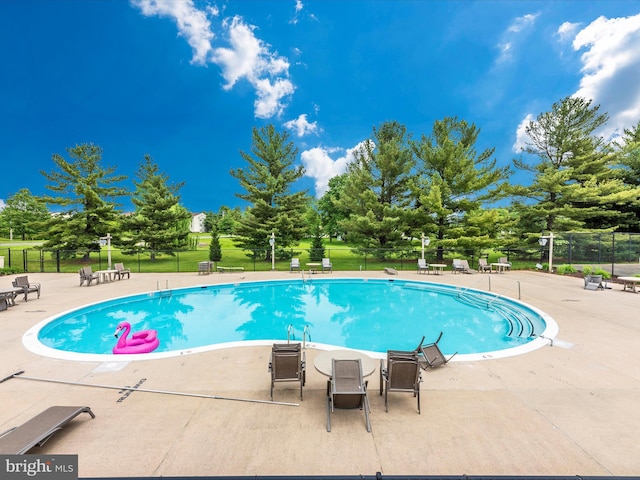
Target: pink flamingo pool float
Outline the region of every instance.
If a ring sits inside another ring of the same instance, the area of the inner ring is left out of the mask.
[[[156,330],[145,330],[133,333],[130,339],[128,336],[131,330],[131,326],[129,322],[124,321],[119,323],[115,332],[114,335],[118,340],[117,344],[113,347],[112,352],[114,354],[137,354],[153,352],[159,345],[159,341]],[[118,334],[124,329],[124,334],[118,338]]]

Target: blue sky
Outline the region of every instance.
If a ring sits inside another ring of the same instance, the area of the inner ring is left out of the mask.
[[[0,204],[23,187],[38,195],[46,193],[46,179],[38,172],[54,170],[51,156],[77,144],[93,142],[103,148],[103,165],[132,178],[147,153],[173,183],[186,182],[180,192],[183,205],[192,211],[217,211],[221,205],[245,206],[234,194],[242,191],[228,170],[244,166],[239,151],[251,151],[251,128],[272,123],[280,130],[289,132],[300,153],[297,162],[305,166],[308,175],[295,187],[321,196],[330,177],[343,172],[354,147],[370,136],[373,127],[391,119],[404,124],[415,137],[430,133],[434,121],[451,115],[475,123],[481,130],[477,149],[495,147],[498,165],[509,165],[524,143],[523,123],[550,108],[553,103],[571,94],[590,98],[611,116],[603,135],[609,138],[640,121],[640,1],[589,1],[287,0],[232,0],[224,2],[192,0],[1,0],[0,147],[4,178],[0,185]],[[527,178],[515,175],[513,183],[527,183]]]

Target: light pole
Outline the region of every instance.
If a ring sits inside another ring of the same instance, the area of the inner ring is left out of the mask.
[[[543,247],[547,244],[547,240],[549,243],[549,272],[553,272],[553,244],[554,236],[552,232],[550,232],[548,236],[542,235],[539,240],[539,244]]]
[[[273,231],[269,240],[269,243],[271,247],[272,272],[273,271],[275,270],[275,234]]]
[[[425,236],[423,232],[421,241],[422,247],[422,257],[421,257],[424,261],[425,257],[424,253],[425,251],[425,246],[429,246],[430,242],[430,238]]]
[[[108,255],[108,269],[111,270],[111,241],[111,237],[110,233],[107,233],[107,236],[103,237],[100,237],[101,242],[106,240]]]

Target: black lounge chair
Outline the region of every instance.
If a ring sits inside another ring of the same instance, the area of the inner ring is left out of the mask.
[[[331,412],[335,409],[354,409],[358,408],[364,410],[366,427],[367,431],[370,432],[371,428],[369,417],[370,408],[366,388],[367,384],[363,380],[362,367],[360,359],[332,359],[332,375],[327,385],[327,431],[331,432]]]
[[[88,406],[53,406],[45,410],[20,426],[8,430],[0,435],[0,454],[24,454],[35,446],[41,446],[55,433],[60,430],[68,423],[81,413],[85,412],[95,419],[95,415]]]
[[[456,352],[448,358],[443,354],[438,345],[438,343],[442,337],[443,333],[442,331],[438,337],[438,338],[434,343],[423,345],[424,337],[415,351],[422,354],[422,358],[419,359],[420,364],[423,369],[430,367],[432,368],[444,365],[450,361],[457,353]]]
[[[273,400],[273,391],[275,382],[300,382],[300,398],[303,399],[303,388],[306,378],[306,367],[305,354],[301,349],[301,343],[295,343],[291,344],[273,344],[268,368],[271,373],[271,384],[270,395]]]
[[[41,285],[38,283],[32,283],[28,281],[28,276],[19,276],[14,279],[12,283],[15,288],[19,288],[23,290],[21,293],[23,293],[25,302],[28,301],[28,294],[33,292],[37,293],[37,298],[40,298],[41,289]]]
[[[421,380],[419,361],[417,352],[388,350],[386,365],[384,359],[380,359],[380,396],[384,390],[385,409],[388,413],[388,392],[400,392],[413,393],[414,397],[417,397],[417,407],[419,415],[420,413],[420,384]]]

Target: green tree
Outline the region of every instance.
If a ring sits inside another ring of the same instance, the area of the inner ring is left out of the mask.
[[[232,208],[222,205],[217,213],[210,212],[206,212],[205,227],[205,232],[210,232],[215,228],[220,233],[227,235],[233,235],[235,231],[235,227],[242,215],[239,207]]]
[[[344,188],[336,204],[339,210],[350,213],[349,217],[339,222],[340,228],[348,232],[348,240],[362,249],[375,249],[375,255],[381,259],[387,258],[388,250],[410,245],[409,240],[404,235],[408,228],[406,209],[410,203],[408,192],[414,160],[409,146],[405,127],[396,122],[385,122],[378,128],[374,127],[372,138],[354,151],[354,161],[348,166]]]
[[[317,203],[323,230],[329,237],[329,241],[340,236],[344,236],[344,231],[340,226],[341,222],[349,216],[347,211],[341,209],[341,204],[340,199],[343,193],[347,178],[345,173],[331,178],[328,183],[328,189]]]
[[[325,256],[325,250],[323,242],[322,229],[318,224],[312,227],[312,240],[311,245],[309,251],[309,257],[312,262],[320,262]]]
[[[265,127],[253,129],[251,154],[241,151],[241,156],[248,163],[246,168],[231,169],[230,174],[238,180],[245,193],[235,194],[250,204],[236,226],[237,238],[233,241],[238,247],[251,251],[255,255],[261,255],[266,260],[271,260],[271,250],[269,246],[269,238],[273,231],[276,236],[277,256],[287,257],[285,249],[298,243],[307,231],[307,227],[301,220],[304,215],[308,198],[306,191],[292,192],[292,185],[304,175],[303,166],[293,166],[299,150],[289,140],[289,133],[277,133],[272,124]]]
[[[138,180],[134,182],[136,189],[132,198],[135,210],[125,221],[127,236],[125,244],[127,253],[147,249],[150,253],[150,257],[153,262],[159,252],[175,255],[175,251],[185,249],[188,245],[191,215],[186,209],[179,204],[180,198],[178,193],[183,184],[169,184],[167,176],[159,171],[158,165],[154,163],[149,155],[146,155],[136,174]]]
[[[640,121],[633,127],[628,129],[624,129],[624,133],[620,141],[615,144],[616,150],[617,162],[620,167],[620,176],[625,185],[635,188],[640,187]],[[636,201],[621,205],[621,210],[625,211],[628,222],[625,226],[628,231],[636,233],[640,231],[640,202]]]
[[[50,216],[46,206],[43,202],[36,197],[32,195],[29,189],[23,188],[13,195],[9,196],[4,207],[0,213],[0,228],[4,235],[14,237],[18,237],[24,240],[36,238],[42,238],[44,227]]]
[[[568,97],[553,104],[551,111],[539,114],[535,121],[530,121],[525,130],[530,140],[525,152],[537,158],[537,163],[530,165],[519,159],[514,160],[515,167],[535,174],[531,186],[516,186],[511,189],[511,194],[526,199],[517,206],[528,228],[535,232],[543,230],[555,231],[615,229],[625,215],[620,206],[638,200],[638,190],[625,186],[614,164],[616,158],[611,149],[595,132],[608,121],[608,115],[599,112],[599,105],[592,106],[592,101],[577,97]]]
[[[127,190],[117,184],[128,177],[121,175],[114,175],[115,167],[102,168],[102,149],[98,146],[91,144],[81,144],[67,150],[70,161],[58,154],[52,155],[52,160],[58,169],[51,172],[41,172],[50,183],[45,187],[59,196],[46,195],[41,199],[46,203],[58,206],[62,208],[46,222],[47,240],[44,244],[44,248],[83,252],[85,261],[89,260],[89,253],[100,250],[99,238],[118,230],[118,214],[115,209],[115,200],[128,194]]]
[[[209,260],[215,262],[221,261],[222,257],[222,250],[218,233],[217,229],[214,225],[214,227],[211,231],[211,241],[209,247]]]
[[[493,147],[479,152],[475,149],[480,131],[475,125],[453,117],[447,117],[434,123],[432,132],[429,136],[423,135],[419,141],[411,143],[417,161],[417,174],[412,186],[415,207],[412,213],[413,236],[419,237],[421,233],[435,236],[438,260],[442,260],[444,249],[454,248],[478,250],[488,246],[498,234],[495,222],[501,212],[484,209],[484,204],[501,198],[504,182],[509,176],[509,168],[497,168]]]

